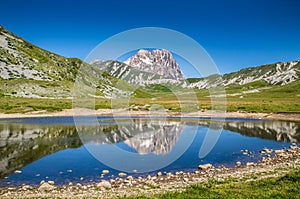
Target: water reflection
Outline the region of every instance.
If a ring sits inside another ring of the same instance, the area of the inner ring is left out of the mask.
[[[99,125],[82,125],[78,128],[81,134],[79,139],[75,126],[70,124],[66,125],[61,124],[60,118],[57,118],[59,125],[55,124],[55,118],[52,118],[50,125],[45,122],[41,125],[35,124],[34,119],[29,122],[20,120],[15,124],[13,120],[4,122],[0,122],[0,179],[11,174],[17,169],[21,169],[26,165],[36,161],[45,156],[69,148],[78,148],[85,142],[87,147],[92,146],[100,146],[100,150],[110,149],[111,145],[127,150],[132,153],[138,154],[142,157],[147,155],[156,157],[161,156],[163,161],[168,155],[177,150],[176,145],[184,143],[191,138],[189,132],[193,131],[195,127],[201,126],[208,127],[211,121],[207,120],[186,119],[185,121],[181,121],[174,119],[169,119],[164,121],[158,120],[150,120],[143,118],[139,118],[135,119],[131,122],[126,121],[126,118],[116,120],[101,118],[104,121]],[[224,129],[232,132],[236,132],[242,135],[280,142],[300,142],[300,123],[280,121],[238,120],[228,120],[223,126]],[[119,146],[117,143],[123,143]],[[198,148],[192,150],[200,150]]]
[[[23,124],[0,124],[0,152],[1,150],[0,159],[0,178],[3,178],[17,169],[21,168],[26,165],[47,155],[64,149],[78,147],[82,145],[74,126],[47,126]]]
[[[223,128],[231,131],[240,133],[240,134],[253,137],[257,137],[270,140],[274,140],[280,142],[290,142],[299,143],[300,139],[300,127],[299,123],[292,122],[286,121],[276,121],[254,122],[240,121],[238,122],[229,122],[224,125]]]

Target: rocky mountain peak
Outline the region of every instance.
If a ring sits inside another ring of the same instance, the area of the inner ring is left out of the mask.
[[[152,51],[144,50],[146,49],[141,49],[133,56],[128,59],[124,62],[126,64],[144,71],[154,73],[162,76],[169,79],[179,80],[184,79],[184,76],[179,65],[178,65],[176,61],[168,50],[162,49],[156,49]]]

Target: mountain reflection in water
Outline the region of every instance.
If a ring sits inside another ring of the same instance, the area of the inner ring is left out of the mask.
[[[38,124],[22,122],[15,123],[9,120],[4,121],[0,121],[0,179],[29,164],[45,156],[65,149],[82,147],[82,143],[103,144],[114,144],[122,142],[142,155],[151,153],[157,155],[164,155],[170,153],[178,141],[186,125],[193,126],[203,126],[207,127],[211,121],[206,121],[194,119],[191,120],[187,119],[182,121],[174,119],[158,120],[153,120],[142,118],[137,118],[128,123],[124,117],[122,120],[98,125],[83,125],[75,127],[73,124]],[[277,141],[278,142],[289,142],[300,143],[300,127],[299,123],[282,121],[238,120],[229,120],[224,123],[223,128],[227,130],[247,136]],[[77,131],[81,132],[79,138]]]

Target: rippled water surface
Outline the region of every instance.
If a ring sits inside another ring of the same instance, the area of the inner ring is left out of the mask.
[[[86,183],[116,177],[120,171],[135,176],[154,174],[158,172],[192,171],[196,170],[199,164],[210,163],[216,167],[222,165],[229,167],[234,166],[236,161],[247,162],[260,160],[262,156],[259,151],[266,147],[274,149],[280,149],[300,142],[300,124],[294,122],[239,119],[227,119],[223,124],[217,120],[210,120],[202,118],[150,118],[138,117],[134,118],[124,117],[113,118],[109,117],[80,117],[76,126],[72,117],[52,117],[50,118],[4,119],[0,120],[0,186],[20,185],[24,183],[29,184],[37,184],[42,180],[53,180],[58,184],[64,184],[70,182],[77,182]],[[101,176],[101,172],[105,169],[109,170],[109,174]],[[248,149],[247,153],[241,150]]]

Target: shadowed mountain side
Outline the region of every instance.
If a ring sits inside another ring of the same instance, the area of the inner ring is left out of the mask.
[[[16,170],[23,167],[28,164],[45,156],[56,152],[62,150],[69,148],[76,148],[81,146],[82,144],[77,134],[75,126],[55,126],[51,127],[45,126],[39,126],[12,124],[0,124],[0,149],[1,153],[0,158],[0,179],[10,174]]]
[[[280,121],[272,121],[263,123],[257,122],[231,122],[225,123],[223,128],[230,131],[237,132],[243,135],[253,137],[257,137],[265,139],[279,141],[284,142],[288,142],[299,143],[300,141],[300,125],[299,123]]]

